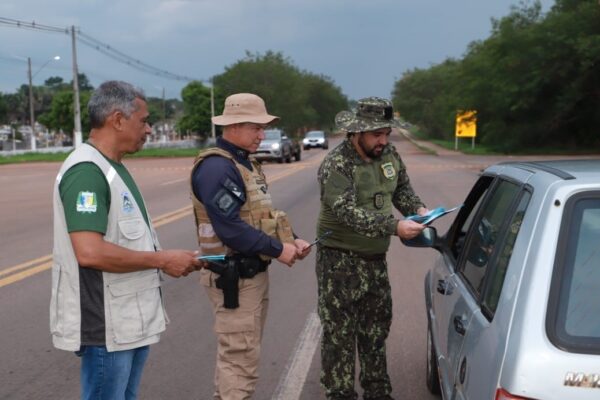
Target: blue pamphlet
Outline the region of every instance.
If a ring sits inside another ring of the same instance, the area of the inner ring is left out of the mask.
[[[442,207],[438,207],[429,211],[426,215],[413,215],[406,217],[406,219],[415,221],[421,224],[428,225],[437,219],[447,214],[459,209],[464,205],[460,205],[449,209]]]
[[[213,261],[223,261],[225,260],[225,256],[224,254],[222,255],[204,255],[196,257],[198,260]]]

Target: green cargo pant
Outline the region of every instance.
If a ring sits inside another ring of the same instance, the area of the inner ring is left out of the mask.
[[[385,258],[377,260],[370,260],[330,248],[320,246],[317,251],[318,311],[323,328],[321,347],[321,358],[322,362],[321,381],[328,399],[357,399],[357,394],[354,388],[355,364],[355,351],[357,347],[360,365],[360,383],[364,391],[364,399],[383,397],[391,394],[391,385],[387,370],[385,341],[389,333],[392,315],[391,291]]]

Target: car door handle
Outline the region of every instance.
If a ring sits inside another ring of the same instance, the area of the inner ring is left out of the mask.
[[[466,329],[464,325],[464,319],[460,316],[455,316],[453,320],[455,331],[462,336],[466,333]]]
[[[445,280],[438,280],[437,285],[437,292],[444,295],[451,295],[453,291],[452,286],[450,286],[449,282]]]

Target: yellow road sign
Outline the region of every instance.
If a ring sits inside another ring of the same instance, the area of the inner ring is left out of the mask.
[[[476,111],[472,110],[468,111],[458,111],[456,118],[455,137],[476,137]]]

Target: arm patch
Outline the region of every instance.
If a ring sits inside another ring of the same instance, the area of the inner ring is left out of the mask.
[[[227,178],[223,184],[223,186],[243,203],[245,203],[246,202],[246,198],[244,190],[243,190],[234,182],[231,179]]]
[[[213,199],[213,203],[219,211],[220,210],[225,216],[229,216],[236,207],[235,207],[238,203],[234,197],[229,191],[225,189],[220,189],[217,193]]]

